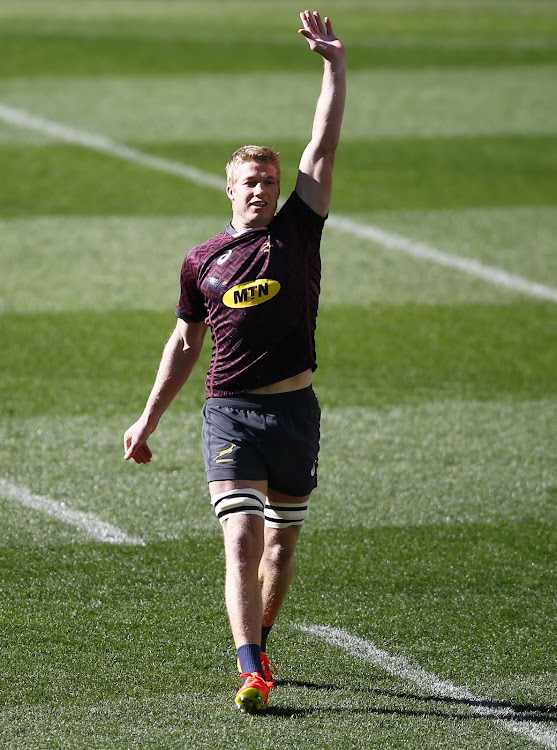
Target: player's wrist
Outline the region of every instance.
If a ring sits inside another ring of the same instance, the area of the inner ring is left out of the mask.
[[[138,423],[142,431],[143,432],[149,435],[153,433],[157,427],[161,417],[162,413],[158,414],[155,410],[151,408],[147,408],[143,413],[138,421]]]

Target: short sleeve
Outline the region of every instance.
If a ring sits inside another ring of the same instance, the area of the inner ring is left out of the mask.
[[[204,321],[207,315],[207,311],[203,297],[198,287],[196,270],[190,253],[186,257],[182,265],[180,285],[181,289],[179,301],[175,313],[177,317],[191,323],[195,323]]]

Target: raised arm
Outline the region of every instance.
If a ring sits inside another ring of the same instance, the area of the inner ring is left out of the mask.
[[[311,50],[322,56],[324,65],[322,87],[316,106],[311,139],[301,158],[295,192],[319,215],[326,216],[329,210],[332,193],[333,171],[335,155],[339,141],[346,94],[346,75],[345,50],[343,45],[333,32],[330,19],[326,16],[323,23],[318,12],[311,13],[307,10],[299,14],[304,27],[298,31],[307,39]]]
[[[207,327],[204,323],[188,323],[178,318],[176,326],[164,349],[154,384],[142,415],[126,432],[124,436],[125,460],[133,459],[137,463],[148,463],[152,456],[147,440],[156,428],[163,414],[188,378],[200,354]]]

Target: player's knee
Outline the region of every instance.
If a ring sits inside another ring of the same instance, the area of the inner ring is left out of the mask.
[[[294,558],[298,535],[288,534],[278,534],[270,539],[266,535],[263,555],[266,567],[282,570],[290,567]]]
[[[303,522],[309,515],[309,499],[304,503],[282,503],[272,502],[267,498],[265,504],[264,514],[266,526],[271,528],[280,529],[292,526],[301,526]]]

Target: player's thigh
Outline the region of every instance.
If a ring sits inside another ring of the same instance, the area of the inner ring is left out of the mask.
[[[307,518],[310,494],[301,497],[290,495],[270,489],[267,493],[267,501],[265,511],[265,543],[267,548],[283,549],[288,555],[288,552],[293,553],[299,537],[304,519]]]
[[[209,482],[209,488],[212,506],[221,525],[226,538],[234,534],[238,539],[244,535],[247,539],[251,536],[263,537],[265,507],[267,500],[267,482],[262,480],[244,480],[235,478],[216,480]]]
[[[223,492],[238,489],[247,489],[252,488],[266,495],[268,491],[267,486],[267,482],[263,480],[246,480],[233,478],[231,479],[216,480],[208,483],[210,493],[212,497]]]

